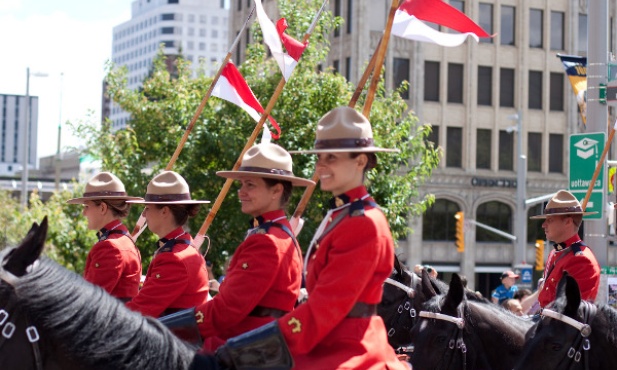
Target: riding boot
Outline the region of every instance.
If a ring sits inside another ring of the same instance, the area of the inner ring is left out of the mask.
[[[255,370],[259,369],[280,370],[290,370],[293,366],[293,359],[286,343],[280,331],[277,321],[273,321],[256,329],[227,340],[226,344],[218,348],[215,355],[220,363],[222,368],[237,370]]]
[[[197,324],[195,317],[195,308],[188,308],[159,318],[158,320],[170,329],[171,332],[179,338],[188,343],[201,348],[203,343]]]

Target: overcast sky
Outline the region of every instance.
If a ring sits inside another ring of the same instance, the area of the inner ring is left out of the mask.
[[[101,107],[101,88],[105,70],[105,64],[111,56],[112,27],[130,19],[131,0],[0,0],[0,33],[2,41],[2,56],[0,60],[0,94],[26,95],[26,69],[30,67],[30,95],[39,97],[38,143],[38,158],[55,154],[57,149],[57,134],[59,122],[63,122],[62,135],[62,146],[77,146],[79,142],[64,125],[65,121],[77,122],[86,118],[88,111],[93,110],[96,121],[100,123]],[[47,77],[33,77],[33,73],[47,73]]]

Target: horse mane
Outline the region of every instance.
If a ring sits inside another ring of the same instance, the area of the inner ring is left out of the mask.
[[[67,356],[91,369],[147,369],[151,368],[174,369],[187,369],[193,358],[195,351],[177,338],[156,320],[131,311],[121,302],[108,294],[101,288],[88,283],[78,275],[62,267],[50,259],[42,257],[33,270],[17,280],[15,291],[20,300],[21,307],[27,311],[42,334],[50,336],[63,349],[67,351]]]

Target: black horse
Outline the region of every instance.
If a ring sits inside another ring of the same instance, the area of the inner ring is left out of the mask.
[[[395,255],[393,274],[385,281],[382,299],[377,308],[378,314],[383,318],[387,331],[389,344],[400,353],[407,353],[412,350],[408,347],[411,341],[410,331],[417,320],[417,315],[423,308],[424,303],[431,297],[437,294],[443,294],[448,291],[448,285],[443,281],[432,278],[423,270],[421,277],[410,271],[401,262]],[[468,299],[488,303],[486,299],[478,296],[475,292],[465,289],[465,295]],[[423,287],[422,281],[429,282]]]
[[[177,338],[163,325],[156,320],[130,311],[118,300],[110,296],[102,289],[88,283],[78,275],[67,270],[47,258],[39,258],[44,246],[47,230],[47,218],[40,225],[34,224],[18,248],[0,251],[0,369],[63,369],[125,369],[129,370],[150,369],[188,369],[195,354],[195,349]]]
[[[568,275],[564,275],[559,284],[556,298],[551,307],[542,311],[542,318],[536,327],[530,333],[530,337],[515,368],[528,370],[539,369],[617,369],[617,311],[611,307],[606,305],[597,306],[592,303],[581,300],[580,291],[576,280]]]
[[[410,358],[414,370],[435,369],[490,369],[494,370],[511,369],[522,351],[525,340],[525,335],[533,325],[533,321],[516,316],[492,303],[468,300],[461,278],[454,273],[447,293],[438,295],[436,291],[425,304],[425,310],[419,313],[419,320],[411,330],[411,341],[414,348]],[[423,278],[423,291],[429,291],[434,288],[429,284],[425,283]]]

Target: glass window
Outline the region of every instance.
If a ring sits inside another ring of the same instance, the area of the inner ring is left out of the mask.
[[[515,85],[514,76],[514,69],[506,68],[500,68],[500,107],[514,107],[514,83]]]
[[[174,32],[174,27],[162,27],[161,30],[161,34],[173,34]]]
[[[529,80],[528,84],[529,88],[528,107],[530,109],[542,109],[542,71],[529,71]]]
[[[499,170],[504,170],[513,171],[514,143],[514,135],[504,130],[499,130]]]
[[[549,109],[552,111],[564,111],[564,74],[560,73],[550,72],[550,105]]]
[[[213,16],[212,18],[211,16],[211,24],[214,25],[218,25],[219,23],[219,18],[217,16]]]
[[[179,4],[179,0],[168,0],[168,4]]]
[[[334,60],[333,63],[333,69],[335,73],[339,73],[340,69],[339,60]]]
[[[540,133],[528,132],[528,151],[527,156],[528,160],[528,164],[527,164],[529,172],[541,172],[542,152],[542,134]]]
[[[448,66],[448,82],[447,101],[450,103],[463,103],[463,64],[449,63]]]
[[[529,47],[534,48],[543,48],[543,10],[537,9],[530,9],[530,16],[529,31],[530,35],[529,38]]]
[[[451,167],[462,168],[462,128],[458,127],[447,127],[447,137],[446,160],[446,167]]]
[[[174,14],[172,13],[164,13],[166,14],[161,14],[161,20],[163,21],[170,20],[174,20]]]
[[[477,221],[497,229],[508,233],[512,233],[512,210],[508,205],[498,201],[491,201],[479,205],[476,211],[476,217]],[[508,239],[483,228],[476,227],[476,241],[481,242],[512,242]]]
[[[351,79],[351,59],[350,57],[346,57],[345,60],[345,77],[349,82]]]
[[[486,31],[489,35],[493,34],[493,5],[486,3],[479,3],[479,10],[480,14],[479,19],[479,26]],[[490,43],[494,42],[492,38],[481,38],[480,41],[482,43]]]
[[[398,88],[403,81],[410,81],[410,60],[406,58],[393,58],[393,82],[394,88]],[[403,99],[409,99],[409,90],[408,88],[400,94]]]
[[[347,3],[347,13],[346,26],[346,30],[347,34],[350,34],[352,31],[352,13],[353,9],[352,4],[353,4],[353,0],[348,0]]]
[[[563,134],[549,134],[549,173],[563,173],[564,144]]]
[[[478,66],[478,91],[477,93],[478,105],[492,105],[492,67]]]
[[[431,130],[430,134],[426,138],[427,141],[432,142],[434,147],[436,148],[439,144],[439,126],[431,125]]]
[[[341,0],[335,0],[334,7],[334,16],[336,17],[340,17],[341,15]],[[338,27],[337,26],[334,30],[334,37],[336,37],[340,36],[340,28]]]
[[[440,62],[425,61],[424,67],[425,71],[424,76],[424,101],[439,101],[440,72]]]
[[[515,7],[511,6],[501,6],[501,20],[500,45],[515,45]]]
[[[238,2],[237,10],[241,10],[242,8],[242,0],[237,0]]]
[[[218,38],[218,30],[216,29],[212,29],[211,32],[211,37],[214,38]]]
[[[464,1],[458,0],[450,0],[449,3],[450,5],[463,13],[465,12],[464,7]]]
[[[565,17],[563,12],[555,11],[551,11],[550,40],[550,46],[551,50],[564,50],[564,35],[565,31],[564,26],[564,21]]]
[[[476,141],[477,145],[476,152],[476,168],[481,169],[490,169],[491,165],[492,139],[492,131],[489,129],[477,129],[477,134]]]
[[[449,200],[443,199],[436,199],[434,203],[429,207],[427,209],[423,216],[422,231],[422,240],[433,241],[454,241],[456,238],[456,220],[454,217],[455,213],[461,210],[457,204]]]
[[[578,21],[578,53],[587,53],[587,36],[588,32],[587,25],[587,14],[579,14]]]
[[[207,16],[205,15],[200,15],[200,23],[202,24],[206,24],[207,22]]]

